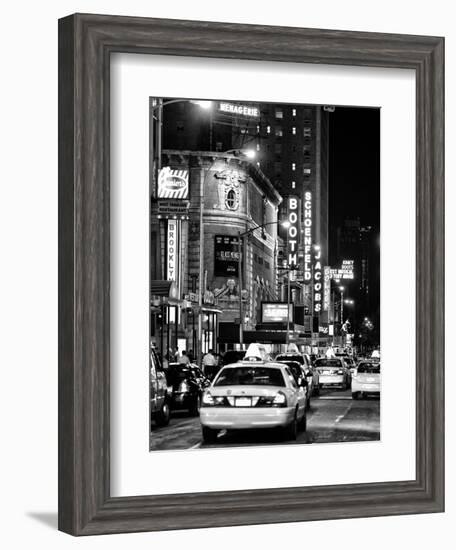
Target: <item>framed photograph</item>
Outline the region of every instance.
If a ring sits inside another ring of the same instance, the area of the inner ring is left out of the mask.
[[[132,532],[435,512],[444,510],[444,38],[77,14],[59,20],[59,529],[74,535]]]

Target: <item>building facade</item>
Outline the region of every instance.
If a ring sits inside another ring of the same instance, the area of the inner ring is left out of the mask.
[[[169,176],[172,186],[176,187],[176,178],[185,177],[188,184],[187,193],[178,198],[154,196],[151,213],[151,280],[173,280],[178,292],[180,301],[169,306],[165,298],[159,313],[165,326],[151,335],[158,348],[164,350],[177,347],[201,354],[211,349],[225,348],[239,342],[240,319],[245,331],[251,330],[259,321],[262,301],[276,301],[278,292],[277,269],[277,232],[278,210],[282,198],[256,164],[232,154],[200,151],[163,150],[161,173]],[[159,323],[150,323],[154,327],[159,327]]]

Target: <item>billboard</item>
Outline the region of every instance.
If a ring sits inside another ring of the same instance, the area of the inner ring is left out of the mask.
[[[292,310],[293,312],[292,304],[288,304],[285,302],[262,302],[261,307],[261,314],[262,323],[287,323],[287,319],[292,322]]]
[[[329,311],[330,307],[330,278],[331,280],[330,272],[330,267],[328,266],[324,266],[324,271],[323,294],[323,311]]]
[[[239,269],[239,242],[238,237],[222,235],[214,235],[214,276],[223,276],[238,277]]]
[[[167,199],[188,199],[189,183],[188,170],[178,170],[172,169],[168,166],[160,169],[158,177],[158,182],[157,197]]]
[[[335,280],[350,279],[354,279],[354,260],[343,260],[341,268],[337,269],[330,269],[331,278]]]

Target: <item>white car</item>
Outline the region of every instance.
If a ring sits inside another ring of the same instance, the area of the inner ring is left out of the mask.
[[[320,387],[325,386],[338,386],[343,390],[348,389],[350,380],[350,372],[342,358],[336,357],[331,358],[319,358],[315,360],[314,367],[319,372],[319,383]]]
[[[380,376],[380,361],[364,361],[359,363],[355,372],[352,378],[351,390],[353,399],[357,399],[362,395],[371,394],[380,395],[380,389],[381,383]]]
[[[215,442],[219,430],[257,429],[262,428],[282,428],[289,439],[296,439],[298,429],[306,431],[306,385],[298,385],[289,368],[284,364],[263,359],[257,345],[251,344],[243,360],[224,367],[220,370],[210,387],[206,389],[203,395],[200,412],[203,440],[207,442]]]

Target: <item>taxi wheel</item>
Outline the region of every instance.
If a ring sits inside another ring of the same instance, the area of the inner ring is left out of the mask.
[[[296,416],[296,412],[293,420],[285,429],[285,436],[287,440],[296,440],[297,436],[298,428],[298,424]]]
[[[170,411],[169,404],[165,401],[162,406],[160,410],[155,415],[155,421],[158,427],[159,426],[166,426],[169,424],[170,416]]]
[[[353,392],[352,395],[352,399],[357,400],[359,397],[359,392]]]
[[[216,430],[206,427],[202,426],[202,433],[203,441],[206,443],[211,443],[215,442],[217,438],[218,430]]]
[[[304,412],[303,416],[299,422],[299,430],[305,432],[307,428],[307,414],[305,413]]]

